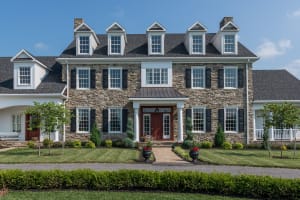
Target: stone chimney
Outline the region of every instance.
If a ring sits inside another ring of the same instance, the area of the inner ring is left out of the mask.
[[[226,24],[231,21],[232,23],[233,21],[233,17],[225,17],[221,20],[220,25],[220,29]]]
[[[74,29],[75,29],[80,25],[85,22],[84,21],[82,18],[74,18]]]

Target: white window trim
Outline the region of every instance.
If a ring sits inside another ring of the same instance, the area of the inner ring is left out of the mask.
[[[76,110],[76,133],[78,133],[85,134],[90,133],[90,116],[91,108],[89,107],[77,107]],[[88,125],[89,123],[88,127],[88,131],[79,131],[79,110],[81,109],[88,109],[89,114],[88,115],[88,120],[89,122]]]
[[[191,69],[191,88],[194,89],[205,89],[206,83],[206,67],[204,66],[192,66]],[[194,87],[193,84],[193,69],[202,69],[203,71],[203,87]]]
[[[124,48],[123,44],[124,46],[123,38],[123,34],[109,34],[108,37],[108,49],[109,55],[123,55],[123,48],[124,50],[123,46]],[[111,45],[111,38],[112,36],[116,36],[120,37],[120,53],[114,53],[110,50],[112,50]]]
[[[224,76],[223,80],[224,78],[223,82],[224,80],[223,85],[224,83],[224,89],[237,89],[238,87],[238,67],[232,66],[225,66],[224,69],[223,78]],[[226,83],[225,85],[226,82],[225,69],[235,69],[236,73],[236,81],[235,83],[236,87],[226,87]]]
[[[23,65],[25,66],[19,66],[17,70],[17,76],[18,76],[17,78],[18,82],[18,86],[23,87],[31,87],[33,83],[33,67],[28,65],[29,66],[25,65],[27,66]],[[20,68],[29,68],[30,72],[30,83],[28,84],[24,84],[20,83]]]
[[[235,134],[238,133],[238,123],[239,125],[238,118],[238,107],[236,106],[227,106],[229,107],[225,107],[224,110],[224,123],[223,121],[224,125],[224,133],[231,133]],[[229,109],[236,109],[236,131],[226,131],[226,110]]]
[[[189,49],[190,47],[189,51],[191,55],[205,55],[206,50],[205,45],[206,44],[205,37],[205,33],[190,33],[189,40]],[[193,49],[193,36],[202,36],[202,52],[194,52]]]
[[[164,36],[166,36],[162,33],[148,33],[148,51],[150,55],[164,55]],[[160,36],[161,38],[161,52],[152,52],[152,36]]]
[[[150,125],[149,129],[150,128],[149,132],[150,130],[149,135],[150,137],[152,135],[151,128],[151,114],[147,113],[148,114],[143,114],[143,135],[146,136],[147,136],[145,133],[145,127],[144,118],[145,116],[149,116],[149,127]]]
[[[192,130],[192,133],[205,133],[206,131],[206,107],[202,106],[194,106],[196,107],[192,107],[192,118],[191,116],[192,120],[191,118],[192,122],[192,128],[193,126]],[[205,130],[201,131],[194,130],[194,120],[193,115],[194,117],[193,112],[194,114],[194,109],[203,109],[204,111],[204,129]]]
[[[222,38],[222,54],[236,54],[238,53],[238,49],[237,34],[235,33],[223,33]],[[233,35],[234,37],[234,41],[235,43],[234,42],[235,47],[235,51],[233,52],[226,52],[225,49],[225,35]]]
[[[108,110],[108,133],[111,134],[119,134],[123,133],[122,128],[123,127],[122,120],[123,122],[122,116],[123,118],[122,113],[122,107],[109,107]],[[111,121],[111,109],[119,109],[121,110],[120,119],[120,131],[113,131],[109,130],[111,129],[111,123],[110,125]]]
[[[121,67],[109,67],[108,70],[108,89],[113,90],[122,90],[123,86],[123,68]],[[112,89],[110,80],[111,76],[111,70],[114,70],[112,69],[116,70],[120,70],[120,88],[113,88]]]
[[[91,38],[91,34],[86,34],[80,33],[82,34],[77,34],[76,37],[76,49],[77,55],[92,55],[92,47]],[[80,53],[80,37],[89,37],[89,53]]]
[[[91,71],[89,67],[77,67],[76,70],[76,89],[79,90],[90,90],[90,86],[91,76],[90,72],[91,74]],[[80,88],[79,85],[79,70],[88,70],[88,77],[89,75],[88,80],[88,87],[86,88]]]
[[[163,139],[170,139],[171,135],[171,117],[170,113],[163,113]],[[164,131],[165,125],[164,117],[167,116],[169,117],[169,135],[165,135],[165,129]]]
[[[141,87],[172,87],[172,62],[142,62],[141,67]],[[159,69],[163,68],[167,68],[168,72],[168,83],[166,84],[147,84],[146,79],[146,69],[153,69],[155,68],[159,68]]]

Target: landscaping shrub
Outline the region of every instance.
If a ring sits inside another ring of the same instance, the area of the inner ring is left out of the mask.
[[[235,143],[232,145],[233,150],[234,149],[236,149],[240,150],[244,148],[243,144],[241,143],[237,143],[239,142]]]
[[[287,149],[286,145],[281,145],[280,148],[282,151],[286,151]]]
[[[247,144],[246,147],[248,149],[263,149],[264,148],[263,144],[259,143],[250,143],[252,144]]]
[[[53,140],[46,138],[43,140],[43,147],[50,148],[48,147],[52,147],[53,143]]]
[[[87,143],[86,141],[85,147],[88,148],[95,149],[96,147],[97,146],[93,143],[95,142],[89,141]]]
[[[73,147],[73,141],[71,140],[66,140],[65,143],[65,147],[69,147],[69,148]]]
[[[194,143],[194,141],[192,140],[184,140],[182,144],[182,148],[185,149],[189,149],[193,147]]]
[[[223,130],[220,124],[219,124],[217,128],[217,133],[215,134],[214,143],[215,147],[222,147],[222,146],[225,141],[225,135]]]
[[[124,144],[122,140],[119,139],[117,140],[112,141],[112,146],[115,147],[124,147]]]
[[[96,123],[94,123],[91,130],[90,135],[90,139],[95,145],[95,146],[99,147],[101,144],[101,134],[98,128],[97,127]]]
[[[129,148],[134,148],[135,146],[135,142],[131,139],[127,137],[123,139],[123,143],[124,147]]]
[[[208,141],[205,141],[201,143],[201,148],[208,149],[212,148],[213,144],[212,146],[212,142]]]
[[[300,199],[300,179],[288,179],[274,178],[267,176],[241,175],[233,175],[221,173],[204,173],[193,171],[165,171],[161,172],[157,171],[133,170],[105,171],[94,171],[86,169],[81,170],[69,171],[52,170],[50,171],[33,171],[11,170],[0,170],[0,185],[4,186],[9,190],[53,190],[57,189],[88,190],[114,190],[145,191],[158,191],[196,193],[205,193],[218,195],[248,197],[258,199]]]
[[[289,143],[291,144],[286,145],[288,149],[294,149],[294,143]],[[296,144],[296,149],[299,150],[300,148],[300,143]]]
[[[53,143],[52,147],[55,148],[61,148],[62,146],[62,142],[53,142]]]
[[[27,144],[28,148],[32,148],[31,149],[35,148],[35,142],[33,141],[28,141]]]
[[[112,140],[110,139],[106,139],[105,142],[105,147],[110,148],[112,147]]]
[[[72,147],[75,148],[81,148],[82,144],[81,146],[81,141],[79,140],[74,140],[72,143]]]
[[[133,126],[133,122],[132,118],[128,118],[127,123],[126,134],[127,132],[127,137],[131,139],[132,140],[134,140],[134,133]]]
[[[227,150],[232,149],[232,146],[230,142],[225,141],[222,146],[223,148],[223,149]]]

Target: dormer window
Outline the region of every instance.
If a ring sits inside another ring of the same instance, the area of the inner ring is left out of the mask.
[[[161,54],[161,48],[162,50],[161,45],[162,47],[161,42],[161,35],[152,35],[151,38],[151,51],[154,55],[156,53]]]
[[[89,36],[79,36],[79,53],[82,54],[89,54],[90,52],[90,41]]]
[[[111,52],[109,53],[114,54],[121,54],[121,36],[112,35],[110,38],[110,48]]]
[[[235,35],[229,34],[228,35],[224,35],[224,53],[235,53]]]
[[[157,22],[155,22],[147,29],[148,45],[148,54],[151,55],[163,55],[164,53],[164,41],[166,29],[161,25]]]
[[[125,49],[125,45],[127,41],[125,29],[119,24],[115,22],[116,23],[114,23],[106,29],[108,40],[107,39],[108,43],[108,55],[124,55]]]
[[[203,26],[200,22],[196,22],[187,30],[185,38],[185,46],[188,51],[190,55],[195,54],[205,54],[205,34],[207,30],[204,25]]]
[[[193,35],[192,38],[192,51],[194,54],[203,53],[203,36],[201,35]]]
[[[26,66],[22,67],[19,67],[18,76],[18,84],[24,86],[32,85],[31,84],[31,68]]]

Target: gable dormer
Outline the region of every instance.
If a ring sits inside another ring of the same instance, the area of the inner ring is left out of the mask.
[[[199,22],[196,22],[190,27],[188,29],[185,36],[185,46],[188,51],[190,55],[205,55],[206,50],[205,46],[206,42],[205,39],[205,35],[207,30],[206,27]]]
[[[83,19],[79,18],[75,18],[74,21],[74,35],[76,42],[76,55],[93,55],[94,50],[95,50],[100,43],[95,32],[85,23],[84,23]]]
[[[164,42],[166,29],[160,24],[158,22],[154,22],[152,25],[147,28],[148,46],[148,55],[164,55]]]
[[[220,23],[220,28],[218,32],[213,39],[213,43],[214,45],[221,53],[222,54],[227,55],[225,54],[232,55],[237,55],[238,53],[238,35],[239,29],[237,25],[233,22],[233,17],[224,17]]]
[[[23,49],[12,58],[11,61],[13,64],[14,69],[13,70],[13,79],[14,89],[36,89],[44,78],[48,73],[50,71],[51,71],[47,66],[42,63],[33,56],[30,53]]]
[[[126,36],[126,32],[124,28],[119,24],[115,22],[116,23],[114,23],[106,29],[106,31],[108,39],[108,55],[124,55],[125,49],[125,45],[127,41]]]

